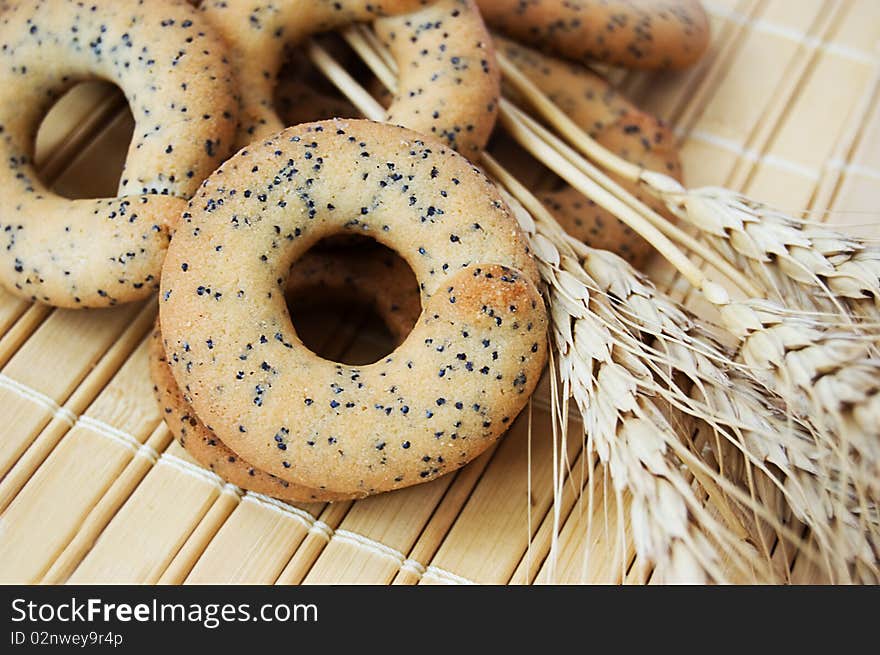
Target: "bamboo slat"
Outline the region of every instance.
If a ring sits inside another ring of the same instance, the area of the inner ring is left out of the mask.
[[[747,188],[748,193],[780,206],[795,208],[808,205],[823,167],[850,120],[850,110],[875,74],[876,64],[873,48],[880,38],[880,21],[865,21],[865,14],[859,15],[858,8],[867,6],[855,2],[849,12],[843,12],[837,27],[829,35],[829,47],[818,50],[815,65],[801,87],[796,101],[786,107],[791,119],[786,121],[775,130],[764,160],[759,163]],[[841,42],[847,43],[847,50],[837,50],[832,47]],[[787,166],[787,162],[794,162],[797,167]]]
[[[17,298],[3,289],[0,289],[0,334],[4,335],[0,343],[0,357],[4,353],[14,353],[20,345],[20,341],[11,345],[7,345],[4,343],[9,330],[20,316],[26,311],[29,305],[26,301]]]
[[[828,217],[829,222],[851,226],[855,225],[860,233],[865,231],[857,227],[865,227],[864,223],[872,221],[877,204],[877,190],[880,183],[880,100],[876,91],[871,103],[872,110],[865,123],[851,160],[841,162],[843,178],[837,195],[834,201],[835,212]]]
[[[160,423],[147,440],[143,447],[139,448],[126,467],[79,525],[75,535],[55,561],[41,581],[47,584],[60,584],[66,580],[91,547],[103,529],[149,471],[155,462],[159,452],[163,452],[171,442],[171,435],[164,423]]]
[[[4,508],[49,454],[70,427],[72,418],[78,416],[97,395],[134,349],[148,328],[156,309],[149,304],[138,313],[135,319],[103,356],[61,408],[54,410],[54,417],[49,424],[30,445],[0,483],[0,508]]]
[[[157,407],[138,401],[145,395],[151,393],[150,379],[144,376],[146,368],[146,348],[142,345],[126,362],[85,414],[86,418],[75,425],[17,495],[4,514],[4,520],[21,526],[14,534],[0,534],[0,579],[10,581],[33,582],[46,570],[73,536],[83,519],[135,454],[137,446],[147,438],[160,420]],[[28,521],[28,517],[41,516],[41,521]]]
[[[456,474],[455,479],[446,491],[441,502],[437,505],[428,523],[424,526],[418,539],[409,552],[407,559],[397,573],[391,584],[406,585],[417,584],[425,572],[424,562],[429,562],[443,542],[462,508],[480,479],[486,467],[494,455],[497,445],[492,447]]]
[[[224,490],[224,483],[215,475],[190,463],[181,447],[173,442],[113,518],[68,580],[72,584],[100,581],[108,583],[155,583],[219,495],[232,492]]]
[[[70,161],[67,169],[58,177],[53,186],[56,192],[70,198],[87,198],[114,195],[124,163],[126,152],[124,145],[130,141],[134,126],[133,118],[125,105],[107,117],[100,137],[93,140],[80,150]]]
[[[55,310],[0,372],[0,404],[5,410],[4,437],[0,445],[0,474],[6,474],[18,458],[36,437],[40,430],[52,419],[56,407],[63,404],[103,353],[111,347],[139,310],[136,304],[92,312],[80,312],[69,310]],[[21,384],[36,391],[40,396],[22,394]]]
[[[610,482],[600,468],[594,472],[593,510],[591,518],[586,493],[574,507],[560,532],[557,550],[542,563],[535,579],[537,583],[573,584],[586,582],[595,584],[618,583],[624,579],[633,557],[632,536],[628,521],[621,522],[617,500]],[[625,550],[615,547],[618,534],[622,529],[625,539]],[[589,525],[591,530],[589,543],[584,539]]]
[[[365,583],[384,584],[390,583],[406,559],[405,553],[413,546],[421,530],[452,481],[451,477],[447,476],[431,483],[365,500],[355,504],[335,531],[328,544],[302,581],[307,584],[330,584],[354,580]]]
[[[230,515],[240,502],[240,490],[230,485],[225,485],[219,495],[191,533],[157,581],[160,584],[180,584],[184,581],[187,574],[201,557],[212,538],[221,528]],[[197,462],[191,461],[190,463],[197,466]]]
[[[293,555],[290,560],[276,580],[276,584],[283,585],[289,585],[300,584],[329,541],[335,529],[341,522],[350,510],[354,503],[350,501],[338,503],[328,504],[320,514],[300,546]]]
[[[292,555],[309,532],[313,522],[306,517],[283,506],[250,496],[245,496],[205,550],[186,579],[187,584],[227,583],[270,584],[276,580]]]
[[[552,501],[553,444],[549,434],[533,435],[530,445],[527,421],[521,415],[505,437],[478,484],[437,553],[428,566],[450,572],[475,582],[501,584],[509,580]],[[549,418],[544,410],[534,409],[533,425],[549,426]],[[571,438],[568,443],[568,461],[573,460],[580,446],[580,438]],[[436,582],[438,577],[430,567],[422,582]],[[482,539],[486,533],[494,535],[492,540]],[[534,518],[530,526],[528,519],[529,510]],[[531,477],[531,495],[529,495],[529,477]],[[529,458],[532,462],[529,476]]]
[[[734,174],[738,167],[750,165],[748,159],[741,156],[748,150],[760,150],[758,135],[762,125],[767,124],[767,114],[782,110],[786,104],[780,102],[783,82],[794,83],[798,78],[792,72],[802,64],[805,51],[803,44],[774,32],[762,32],[751,28],[741,40],[727,65],[725,77],[714,89],[683,147],[682,154],[686,164],[685,177],[694,186],[723,183],[737,186]],[[800,4],[797,12],[790,11],[791,3],[770,2],[759,16],[762,21],[796,33],[806,33],[826,4],[820,0],[808,1]],[[712,166],[688,165],[687,162],[699,162],[711,156]]]

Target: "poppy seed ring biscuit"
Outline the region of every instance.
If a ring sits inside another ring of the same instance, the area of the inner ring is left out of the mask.
[[[582,62],[597,61],[613,65],[639,69],[680,69],[694,64],[705,52],[709,43],[710,34],[708,18],[699,0],[476,0],[488,24],[510,37],[549,53]]]
[[[547,317],[538,289],[539,275],[518,224],[489,180],[455,151],[403,128],[362,120],[333,120],[297,126],[239,152],[208,179],[183,215],[163,266],[160,312],[165,349],[174,377],[198,415],[226,445],[257,467],[296,484],[342,493],[375,493],[425,481],[458,468],[481,453],[502,434],[529,399],[545,362]],[[302,346],[287,313],[283,294],[290,265],[316,242],[340,232],[367,235],[399,252],[415,273],[422,297],[422,312],[416,327],[395,351],[375,364],[355,367],[324,360]]]
[[[242,92],[241,123],[238,139],[239,147],[274,133],[285,127],[273,104],[273,96],[287,48],[302,43],[308,36],[360,21],[373,21],[379,35],[388,45],[399,71],[398,93],[388,110],[388,121],[437,138],[469,157],[476,158],[487,142],[495,123],[500,93],[500,72],[495,62],[492,41],[473,0],[384,0],[351,0],[298,2],[294,0],[209,0],[201,5],[204,14],[224,36],[239,78]]]
[[[11,1],[0,15],[0,185],[4,195],[0,221],[0,284],[24,298],[64,307],[101,307],[145,298],[157,289],[159,272],[169,237],[169,229],[203,179],[231,152],[237,120],[237,102],[232,70],[225,58],[225,46],[194,8],[181,0],[154,0],[150,2],[91,0],[87,3],[70,0]],[[41,182],[34,167],[35,134],[51,104],[76,83],[94,77],[113,81],[124,91],[136,123],[116,199],[70,200],[54,194]]]

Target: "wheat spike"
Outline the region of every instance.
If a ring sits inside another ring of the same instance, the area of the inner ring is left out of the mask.
[[[877,579],[876,561],[880,550],[880,526],[877,513],[880,482],[880,361],[875,356],[878,334],[840,327],[810,315],[794,315],[773,302],[735,302],[721,309],[722,320],[732,332],[741,338],[741,357],[751,375],[762,384],[766,392],[782,400],[787,411],[809,426],[815,449],[809,469],[827,488],[829,496],[823,492],[815,493],[799,506],[792,504],[802,514],[813,502],[827,509],[829,518],[839,521],[841,533],[850,535],[836,542],[846,557],[867,563],[858,570]]]
[[[716,416],[736,416],[739,427],[730,422],[722,429],[707,422],[704,428],[714,436],[724,431],[726,440],[709,440],[710,444],[725,461],[725,475],[747,489],[766,507],[776,502],[769,497],[771,492],[779,495],[797,519],[809,528],[819,549],[815,557],[825,568],[831,579],[837,582],[878,582],[878,573],[875,556],[877,527],[876,492],[870,492],[870,500],[860,504],[858,491],[852,483],[846,484],[842,494],[829,482],[841,479],[841,472],[826,464],[835,460],[833,446],[818,439],[808,423],[792,419],[769,401],[766,393],[744,374],[734,371],[730,378],[737,391],[734,395],[724,388],[708,385],[700,389],[700,397]],[[747,513],[752,510],[746,503],[742,510]]]
[[[654,563],[660,576],[674,576],[679,581],[702,582],[711,577],[719,581],[725,578],[717,570],[717,554],[702,541],[689,516],[690,511],[704,512],[680,470],[671,462],[667,442],[679,439],[666,419],[642,389],[652,386],[650,371],[619,348],[614,338],[590,308],[590,295],[584,282],[577,279],[573,260],[560,258],[559,263],[543,258],[546,253],[557,254],[543,246],[541,257],[553,320],[553,339],[564,396],[573,398],[582,416],[589,444],[609,470],[619,502],[627,491],[631,497],[630,515],[636,552]]]
[[[818,459],[823,467],[817,476],[823,484],[836,479],[834,503],[839,511],[830,513],[844,526],[857,515],[863,538],[848,541],[870,544],[876,555],[876,502],[870,492],[877,479],[877,384],[880,379],[874,339],[858,333],[860,329],[876,330],[876,325],[864,322],[876,320],[880,283],[877,249],[847,235],[799,221],[726,190],[687,190],[667,175],[637,170],[583,133],[531,84],[502,60],[505,76],[580,150],[623,178],[641,182],[684,218],[697,225],[726,264],[758,268],[766,296],[776,299],[776,303],[732,303],[696,275],[686,278],[723,312],[722,326],[742,340],[743,355],[752,367],[747,371],[761,382],[787,412],[794,411],[811,423],[810,430],[829,454]],[[594,171],[565,145],[533,128],[565,162],[546,157],[561,175],[567,162],[650,221],[648,212]],[[810,311],[815,315],[799,321],[791,307]],[[682,245],[687,241],[673,230],[656,225]],[[848,550],[858,563],[865,552],[856,546]],[[763,317],[776,316],[764,325],[754,311],[760,307]],[[840,313],[849,322],[841,326]]]
[[[771,301],[742,301],[730,303],[720,309],[723,324],[741,340],[740,356],[761,383],[769,390],[786,396],[790,408],[802,417],[809,417],[828,428],[842,429],[841,419],[859,427],[865,437],[872,440],[880,438],[880,421],[874,421],[873,400],[880,389],[880,360],[874,358],[880,335],[872,331],[862,331],[825,320],[820,316],[792,312]]]

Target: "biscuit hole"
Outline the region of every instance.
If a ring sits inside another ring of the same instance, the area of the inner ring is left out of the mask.
[[[406,262],[392,250],[368,238],[356,236],[346,236],[323,240],[297,261],[291,269],[291,283],[287,297],[287,307],[296,332],[305,346],[324,359],[351,365],[364,365],[378,361],[393,351],[412,329],[421,310],[416,277]]]
[[[42,121],[36,137],[35,161],[40,180],[55,193],[69,199],[115,197],[134,128],[134,120],[122,91],[112,83],[101,81],[89,81],[77,84],[65,93],[53,106]]]

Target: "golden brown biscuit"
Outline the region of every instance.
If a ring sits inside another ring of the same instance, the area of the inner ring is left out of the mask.
[[[302,48],[294,48],[289,50],[276,82],[273,105],[283,124],[294,125],[305,122],[335,118],[354,118],[362,115],[313,65]],[[345,66],[347,51],[332,53]],[[325,49],[330,49],[336,42],[324,44]]]
[[[149,350],[150,373],[155,394],[167,426],[176,439],[198,463],[214,472],[225,480],[244,489],[292,502],[330,502],[354,497],[309,488],[291,483],[264,472],[251,465],[226,446],[197,416],[185,399],[172,374],[163,349],[160,327],[158,321],[150,339]]]
[[[263,0],[209,0],[202,5],[205,15],[223,35],[230,47],[242,92],[242,119],[238,139],[239,147],[274,133],[284,126],[273,104],[274,90],[287,47],[301,43],[312,34],[341,27],[356,21],[375,21],[376,30],[386,39],[400,71],[399,94],[389,109],[388,121],[436,137],[469,156],[475,156],[484,146],[494,125],[500,91],[499,76],[490,38],[473,0],[390,0],[380,3],[369,0],[317,0],[309,3],[284,0],[268,3]]]
[[[388,108],[387,121],[433,136],[475,161],[487,143],[495,124],[500,94],[500,71],[496,64],[492,40],[473,0],[436,0],[422,10],[402,16],[380,20],[375,23],[376,33],[386,44],[397,63],[399,74],[397,92]]]
[[[605,79],[581,65],[554,58],[501,37],[495,37],[497,47],[546,95],[555,103],[582,129],[608,149],[629,161],[645,168],[662,172],[682,182],[682,169],[673,134],[663,122],[638,108],[610,85]],[[569,186],[561,190],[542,193],[540,198],[563,227],[573,236],[593,247],[612,251],[625,258],[635,267],[641,268],[653,252],[653,247],[612,214]],[[662,203],[636,185],[620,180],[622,185],[641,200],[661,213],[666,211]],[[505,94],[518,97],[514,90],[505,88]],[[517,99],[524,105],[529,104],[523,99]]]
[[[275,105],[279,115],[285,124],[294,125],[305,122],[334,118],[352,118],[360,116],[359,112],[346,100],[317,92],[310,86],[303,82],[296,80],[285,80],[280,82],[275,94]]]
[[[146,298],[157,288],[160,267],[168,241],[168,230],[200,183],[231,151],[236,126],[237,94],[223,44],[194,8],[179,0],[157,0],[150,2],[95,0],[84,3],[69,0],[12,1],[0,17],[0,185],[4,199],[0,215],[0,284],[24,298],[64,307],[99,307]],[[35,137],[39,124],[54,101],[79,81],[102,77],[120,86],[129,100],[136,123],[116,199],[69,200],[52,193],[40,180],[33,166]]]
[[[570,186],[560,190],[540,194],[540,198],[567,232],[592,247],[615,252],[636,268],[642,268],[654,252],[654,247],[612,214]],[[595,138],[602,145],[626,159],[645,168],[665,173],[681,181],[681,166],[671,131],[654,117],[637,110],[633,113],[626,113],[598,133]],[[664,204],[639,186],[620,179],[620,184],[636,197],[662,214],[666,212]]]
[[[160,310],[166,353],[177,382],[200,417],[231,449],[262,470],[297,484],[347,494],[374,493],[426,481],[466,464],[500,436],[523,407],[538,380],[546,355],[546,312],[536,286],[540,279],[522,233],[497,191],[484,175],[451,149],[403,128],[361,120],[334,120],[296,126],[238,153],[209,178],[183,218],[163,267]],[[290,264],[319,240],[340,232],[368,235],[399,252],[419,280],[423,311],[419,322],[401,346],[376,364],[354,367],[323,360],[301,346],[292,328],[282,293]]]
[[[567,61],[552,57],[496,34],[492,36],[497,50],[502,53],[522,72],[551,100],[593,138],[607,126],[617,121],[623,114],[636,110],[635,106],[604,79],[581,64]],[[529,106],[513,86],[505,82],[503,86],[504,95],[523,107]]]

